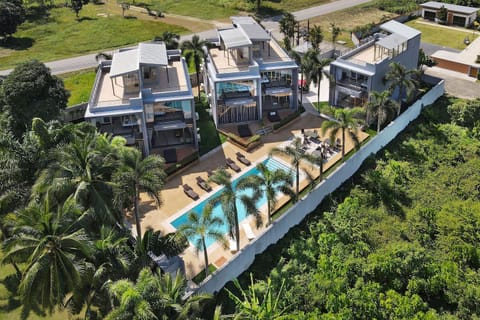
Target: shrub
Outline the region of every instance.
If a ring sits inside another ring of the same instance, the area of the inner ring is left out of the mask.
[[[441,21],[444,22],[447,20],[448,10],[443,6],[437,11],[436,16],[436,18]]]
[[[185,158],[181,161],[180,161],[175,164],[170,166],[165,169],[165,173],[168,175],[170,175],[176,172],[185,167],[189,164],[195,161],[199,158],[199,153],[197,152],[195,152]]]
[[[470,128],[473,128],[476,122],[480,121],[480,99],[472,100],[462,100],[457,101],[449,106],[448,106],[447,110],[451,118],[452,122],[458,125]]]
[[[261,136],[259,135],[254,135],[251,137],[246,141],[242,138],[238,136],[235,134],[227,132],[221,132],[224,134],[228,137],[229,141],[235,144],[248,151],[254,148],[260,144],[261,140]]]

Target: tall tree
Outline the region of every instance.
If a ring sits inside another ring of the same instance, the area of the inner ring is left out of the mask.
[[[221,218],[213,215],[213,207],[211,203],[207,203],[204,208],[201,214],[191,212],[188,214],[186,223],[181,225],[177,232],[184,234],[187,238],[194,238],[194,244],[197,255],[200,250],[203,251],[205,263],[205,277],[207,277],[209,273],[208,264],[209,266],[206,239],[211,239],[220,243],[225,247],[228,245],[224,235],[219,228],[223,222]]]
[[[130,319],[134,320],[147,319],[195,319],[200,314],[203,305],[211,300],[211,296],[203,295],[194,296],[184,302],[182,298],[186,288],[186,281],[179,271],[174,279],[168,272],[164,275],[154,275],[147,267],[140,272],[135,284],[128,280],[119,280],[109,285],[109,290],[114,300],[115,309],[104,319]]]
[[[341,32],[341,30],[333,21],[331,24],[330,22],[331,35],[332,45],[333,43],[334,59],[336,56],[335,57],[336,46],[336,42]]]
[[[323,32],[320,26],[318,25],[314,25],[310,30],[309,35],[309,39],[312,45],[312,47],[318,50],[319,50],[320,43],[323,41]]]
[[[302,161],[310,161],[309,157],[302,149],[302,143],[301,139],[296,137],[291,144],[283,148],[274,148],[270,151],[270,155],[278,154],[287,156],[290,160],[290,162],[295,169],[296,188],[295,191],[295,200],[298,201],[299,191],[299,183],[300,169],[300,165]]]
[[[182,43],[181,48],[186,59],[189,63],[193,63],[195,68],[198,90],[198,99],[200,102],[200,75],[199,77],[200,71],[200,67],[206,56],[204,49],[209,47],[208,41],[204,40],[200,40],[199,35],[193,35],[192,40],[187,40]]]
[[[292,188],[292,176],[290,173],[280,169],[271,172],[264,163],[259,163],[256,167],[260,174],[248,176],[240,181],[237,186],[238,191],[239,190],[253,189],[255,194],[259,192],[265,193],[267,200],[267,213],[268,225],[271,225],[271,215],[277,204],[277,194],[282,193],[292,196],[291,186]]]
[[[318,53],[315,49],[311,49],[307,51],[305,56],[306,62],[306,66],[307,78],[311,80],[317,87],[317,102],[319,106],[320,100],[320,87],[321,81],[324,76],[324,67],[328,65],[332,61],[329,59],[318,59]]]
[[[371,93],[369,100],[367,104],[367,112],[372,116],[377,118],[377,132],[380,132],[381,125],[387,120],[390,111],[399,109],[398,103],[390,99],[391,92],[386,90],[382,92],[377,92],[375,91]]]
[[[25,20],[25,11],[23,6],[23,2],[18,0],[2,0],[0,3],[0,37],[2,37],[4,41],[10,36],[14,34],[17,30],[17,27],[22,24]]]
[[[330,141],[333,143],[336,139],[338,131],[341,131],[342,141],[342,159],[343,161],[345,154],[346,134],[347,132],[356,147],[359,146],[358,132],[358,128],[362,121],[358,117],[364,113],[363,108],[358,108],[344,109],[340,108],[335,110],[334,116],[334,120],[327,120],[322,123],[322,134],[326,134],[327,131],[330,130]]]
[[[10,126],[15,135],[19,138],[31,125],[32,119],[36,117],[41,118],[45,121],[49,121],[58,118],[60,111],[66,108],[69,93],[65,89],[62,80],[55,76],[51,75],[50,70],[43,64],[35,60],[19,64],[7,77],[3,82],[0,95],[0,99],[9,115]]]
[[[396,89],[398,90],[397,93],[398,102],[401,107],[401,102],[404,95],[408,100],[414,92],[416,83],[412,76],[415,70],[407,70],[404,66],[397,62],[392,62],[389,66],[389,70],[385,76],[385,80],[387,81],[389,90],[394,94]],[[397,115],[400,115],[401,108],[398,107],[397,111]]]
[[[169,31],[164,31],[161,36],[156,36],[153,41],[163,41],[165,44],[167,49],[178,49],[179,45],[180,35]]]
[[[17,263],[25,263],[25,267],[19,287],[23,302],[24,310],[27,314],[29,309],[38,306],[45,310],[52,312],[55,307],[63,305],[64,298],[80,283],[80,271],[85,268],[85,259],[88,259],[91,252],[91,244],[83,229],[79,229],[77,219],[81,213],[80,209],[71,196],[68,200],[54,212],[52,209],[48,195],[41,204],[34,204],[19,212],[15,219],[14,236],[6,242],[4,260],[9,262],[10,258]]]
[[[294,43],[295,26],[297,25],[297,22],[293,14],[286,12],[282,17],[280,21],[279,20],[280,31],[283,35],[291,40],[290,43]]]
[[[115,192],[115,202],[119,205],[121,209],[125,208],[130,209],[133,207],[137,233],[138,237],[142,235],[140,218],[139,217],[139,198],[141,192],[146,192],[149,196],[155,200],[158,207],[161,203],[160,192],[164,184],[166,176],[163,170],[164,164],[164,159],[156,155],[150,155],[142,159],[142,154],[138,149],[132,148],[121,148],[116,169],[113,175],[114,188]]]
[[[245,208],[247,215],[252,215],[255,217],[257,226],[260,226],[262,222],[260,213],[256,207],[256,202],[260,199],[261,195],[259,191],[255,193],[250,197],[244,194],[240,194],[236,189],[229,173],[225,169],[221,168],[214,172],[214,173],[210,178],[210,180],[217,184],[222,186],[223,188],[218,196],[214,197],[211,201],[213,206],[220,204],[229,227],[229,236],[236,240],[237,248],[240,248],[240,235],[238,205],[242,204]]]

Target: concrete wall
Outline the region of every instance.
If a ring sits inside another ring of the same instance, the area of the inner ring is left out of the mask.
[[[421,112],[423,107],[431,104],[444,94],[444,81],[442,80],[431,90],[367,143],[351,157],[347,160],[323,181],[311,192],[294,205],[261,234],[241,250],[227,263],[217,270],[199,286],[196,292],[214,293],[220,290],[228,282],[242,274],[253,262],[257,254],[261,254],[269,246],[276,243],[294,226],[298,224],[321,203],[323,199],[340,186],[356,172],[367,157],[378,152],[408,126],[409,123],[417,118]]]

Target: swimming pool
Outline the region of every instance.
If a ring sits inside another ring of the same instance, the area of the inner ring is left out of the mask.
[[[198,215],[200,215],[208,201],[219,195],[223,191],[221,189],[206,199],[192,209],[184,213],[179,217],[171,222],[171,225],[177,229],[180,226],[186,222],[188,213],[193,211]],[[279,169],[283,170],[287,172],[292,172],[292,176],[296,174],[285,164],[273,158],[266,158],[263,162],[270,171],[273,171]],[[242,203],[237,199],[237,206],[239,219],[239,223],[243,221],[246,217],[246,210]],[[235,179],[234,184],[234,188],[240,179],[252,175],[258,175],[259,171],[255,167],[236,179]],[[213,215],[220,217],[223,221],[225,219],[221,205],[217,204],[213,209]],[[257,208],[258,208],[265,204],[267,199],[264,193],[257,203]],[[218,229],[224,234],[228,233],[228,225],[225,221]],[[249,196],[253,193],[251,189],[241,191],[240,195],[245,194]],[[213,239],[207,237],[206,242],[207,248],[214,243]],[[197,238],[193,237],[189,239],[190,243],[194,244]]]
[[[217,84],[219,94],[230,92],[247,92],[251,90],[250,86],[237,83],[233,82],[221,82]]]

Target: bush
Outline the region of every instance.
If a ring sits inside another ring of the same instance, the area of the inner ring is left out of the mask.
[[[232,133],[226,132],[221,132],[224,134],[228,137],[229,141],[248,151],[253,149],[258,146],[261,142],[261,136],[259,135],[255,135],[251,137],[246,141],[242,138]]]
[[[480,120],[480,99],[472,100],[462,100],[457,101],[454,103],[448,106],[447,110],[453,122],[458,125],[470,128],[473,128],[476,122]]]
[[[444,22],[447,20],[448,10],[443,6],[437,11],[436,16],[436,18],[441,21]]]
[[[418,6],[417,1],[413,0],[380,0],[378,1],[377,2],[377,7],[381,10],[382,10],[398,14],[406,14],[416,10]]]
[[[199,159],[199,154],[198,152],[194,152],[194,153],[185,158],[181,161],[180,161],[175,164],[170,166],[165,169],[165,173],[168,175],[170,175],[176,172],[185,167],[191,163]]]

